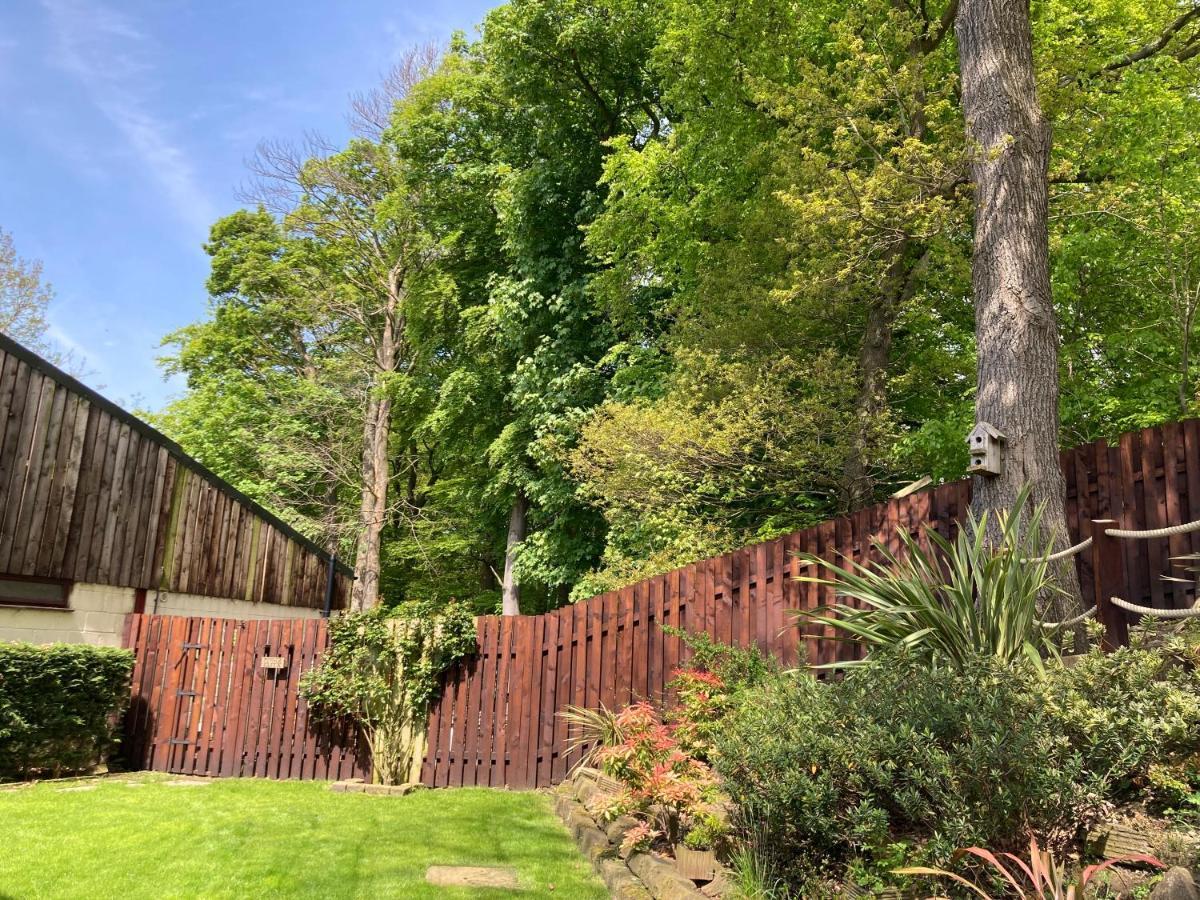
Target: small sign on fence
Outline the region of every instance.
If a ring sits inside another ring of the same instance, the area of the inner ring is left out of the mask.
[[[260,661],[260,666],[265,669],[274,670],[281,670],[287,668],[287,658],[282,656],[263,656]]]

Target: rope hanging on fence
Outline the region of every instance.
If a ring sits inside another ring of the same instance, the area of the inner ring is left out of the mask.
[[[1076,555],[1091,546],[1093,542],[1093,537],[1089,537],[1077,544],[1064,550],[1049,555],[1041,559],[1021,559],[1022,564],[1031,564],[1037,562],[1044,562],[1049,563],[1061,560]]]
[[[1094,615],[1097,611],[1097,605],[1093,605],[1090,609],[1070,619],[1058,623],[1047,622],[1041,623],[1043,628],[1050,630],[1071,627]]]
[[[1133,539],[1146,539],[1163,538],[1192,532],[1200,530],[1200,519],[1192,522],[1163,528],[1139,531],[1135,530],[1106,529],[1105,533],[1109,536],[1116,538]]]
[[[1114,596],[1110,600],[1116,606],[1129,612],[1144,616],[1165,619],[1182,619],[1200,616],[1200,607],[1195,607],[1183,609],[1158,609],[1146,607],[1131,603]]]

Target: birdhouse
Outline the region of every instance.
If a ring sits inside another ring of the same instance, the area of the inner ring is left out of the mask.
[[[980,421],[967,436],[970,456],[969,473],[984,475],[1003,475],[1006,437],[990,423]]]

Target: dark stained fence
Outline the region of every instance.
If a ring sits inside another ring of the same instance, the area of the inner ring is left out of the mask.
[[[126,645],[136,653],[130,709],[126,717],[124,753],[129,763],[139,768],[189,775],[307,779],[333,779],[370,776],[369,757],[357,736],[346,730],[332,731],[309,721],[307,703],[298,695],[300,675],[314,667],[328,643],[327,621],[318,619],[255,620],[133,614],[127,618]]]
[[[756,646],[788,665],[834,663],[854,657],[858,649],[809,624],[799,627],[787,610],[815,608],[832,600],[830,589],[798,581],[803,569],[797,554],[867,560],[874,540],[898,549],[903,530],[921,539],[927,525],[950,537],[969,506],[969,483],[957,481],[651,578],[544,615],[478,618],[478,653],[449,669],[431,712],[422,780],[432,786],[476,785],[523,788],[553,785],[578,761],[579,751],[569,752],[566,723],[556,714],[569,706],[618,708],[638,698],[664,705],[672,671],[689,656],[686,646],[661,628],[666,624],[740,646]],[[145,768],[188,774],[304,778],[364,777],[369,770],[364,750],[348,734],[332,735],[312,726],[297,689],[300,675],[314,666],[328,642],[323,620],[254,621],[137,615],[129,617],[128,645],[138,651],[126,746],[131,759]],[[1115,519],[1123,529],[1144,529],[1200,519],[1200,422],[1190,421],[1123,436],[1117,444],[1094,443],[1062,454],[1073,543],[1089,534],[1091,519]],[[1168,582],[1160,576],[1173,574],[1171,557],[1200,551],[1200,532],[1156,540],[1121,542],[1125,598],[1145,606],[1178,609],[1196,601],[1196,582]],[[1091,552],[1076,556],[1087,603],[1094,592]],[[285,657],[284,669],[263,669],[263,657]]]
[[[798,628],[787,609],[811,610],[832,600],[830,589],[797,581],[802,569],[797,553],[865,561],[875,540],[897,549],[902,529],[920,538],[925,524],[950,537],[970,504],[970,483],[965,481],[943,485],[664,574],[542,616],[478,619],[479,653],[448,671],[430,717],[423,781],[431,786],[476,785],[538,787],[558,782],[579,757],[569,751],[565,724],[557,713],[570,706],[617,708],[638,698],[662,705],[671,672],[688,653],[677,638],[664,635],[660,625],[672,625],[739,646],[755,645],[788,665],[830,663],[854,657],[856,648],[809,624]],[[1067,483],[1067,512],[1073,543],[1090,534],[1090,520],[1112,518],[1124,529],[1152,528],[1200,519],[1200,423],[1193,420],[1127,434],[1112,446],[1102,441],[1062,453],[1061,460]],[[1171,582],[1161,576],[1183,574],[1169,558],[1200,551],[1200,532],[1159,540],[1123,542],[1126,599],[1159,609],[1190,606],[1196,599],[1196,581]],[[1086,602],[1093,603],[1092,555],[1077,555]]]
[[[0,334],[0,573],[50,578],[316,608],[324,604],[329,566],[327,554],[274,516],[215,477],[163,435]],[[347,605],[351,572],[341,565],[334,586],[333,608]]]

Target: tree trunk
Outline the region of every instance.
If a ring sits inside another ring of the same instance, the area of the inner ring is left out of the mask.
[[[399,317],[402,299],[401,284],[394,278],[389,284],[388,298],[375,351],[376,376],[372,381],[365,411],[359,532],[355,562],[355,580],[351,595],[352,608],[361,611],[374,608],[380,601],[380,584],[382,532],[387,521],[391,472],[389,451],[392,401],[386,393],[385,377],[397,370],[401,346],[399,338],[403,328]]]
[[[872,435],[877,419],[884,413],[886,406],[885,384],[895,317],[895,304],[885,291],[873,300],[868,310],[858,361],[859,387],[855,405],[855,424],[848,455],[843,470],[845,485],[844,511],[853,511],[869,504],[874,497],[875,481],[869,462],[872,448]]]
[[[518,491],[511,510],[507,536],[505,560],[502,587],[502,615],[511,616],[520,614],[520,584],[514,570],[517,546],[524,540],[526,528],[527,502],[524,495]]]
[[[389,472],[387,448],[390,434],[391,400],[373,397],[368,400],[365,418],[359,532],[355,562],[355,579],[352,591],[352,605],[355,610],[362,611],[375,607],[380,601],[379,584],[380,580],[382,531],[387,517]]]
[[[1050,292],[1047,208],[1051,132],[1036,94],[1028,0],[962,0],[956,20],[963,103],[976,203],[972,274],[977,340],[977,386],[976,419],[994,424],[1007,437],[1005,473],[974,478],[973,508],[977,515],[1010,509],[1022,485],[1030,484],[1033,503],[1045,503],[1044,523],[1058,547],[1066,547],[1065,484],[1059,463],[1058,328]],[[1055,574],[1066,595],[1053,597],[1049,616],[1058,620],[1081,609],[1080,592],[1073,559],[1057,567]]]
[[[886,271],[879,293],[872,299],[868,310],[858,359],[859,389],[855,407],[855,425],[849,454],[843,468],[845,487],[845,511],[854,511],[874,501],[875,481],[869,465],[872,448],[872,433],[877,426],[877,419],[887,412],[886,382],[895,324],[900,308],[913,297],[920,272],[925,268],[928,250],[914,262],[911,258],[915,253],[910,240],[906,239],[893,251],[894,256]]]

